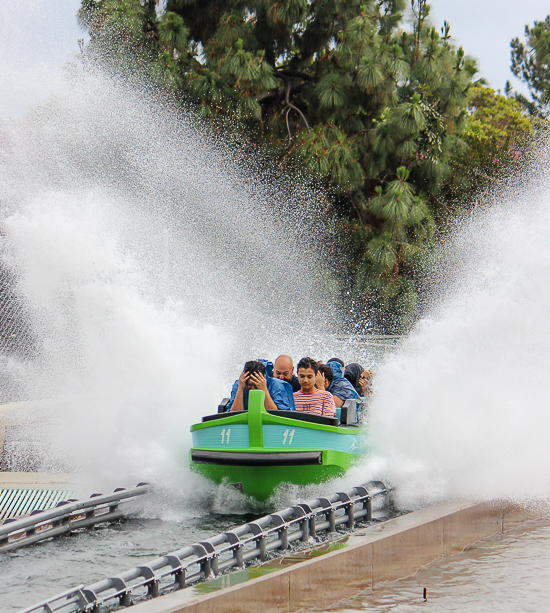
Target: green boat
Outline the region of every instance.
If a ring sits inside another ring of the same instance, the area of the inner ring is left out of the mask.
[[[364,430],[358,426],[355,401],[347,401],[339,411],[336,418],[332,418],[294,411],[267,411],[264,406],[265,393],[260,390],[250,390],[248,411],[223,412],[203,417],[202,422],[191,426],[193,446],[190,452],[191,468],[215,483],[226,483],[234,485],[244,493],[260,501],[266,501],[280,485],[287,483],[298,485],[316,484],[341,476],[355,463],[364,451]]]

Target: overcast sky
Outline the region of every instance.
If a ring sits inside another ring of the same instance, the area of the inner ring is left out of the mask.
[[[78,39],[83,36],[77,25],[75,16],[81,0],[0,0],[0,117],[24,114],[28,108],[48,95],[62,79],[62,67],[78,50]],[[432,0],[431,20],[439,29],[446,19],[451,25],[451,33],[456,43],[463,46],[466,53],[478,59],[482,75],[487,79],[492,87],[503,90],[506,80],[510,79],[516,87],[521,87],[510,73],[510,40],[514,37],[523,35],[525,24],[531,24],[536,20],[543,20],[550,11],[550,3],[538,0]]]

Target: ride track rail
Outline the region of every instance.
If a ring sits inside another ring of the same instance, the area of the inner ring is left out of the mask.
[[[254,561],[264,561],[270,552],[288,549],[293,542],[306,542],[320,533],[333,533],[340,525],[352,530],[357,521],[373,521],[387,518],[390,510],[390,493],[382,482],[374,481],[346,492],[337,493],[287,508],[213,537],[151,560],[147,565],[136,566],[120,574],[86,586],[81,585],[21,611],[18,613],[85,613],[100,613],[104,605],[115,607],[128,606],[139,600],[156,597],[171,591],[181,589],[193,584]]]
[[[87,500],[81,501],[72,499],[58,502],[55,508],[44,510],[35,510],[28,516],[18,519],[9,519],[0,525],[0,553],[9,551],[82,528],[89,527],[99,523],[116,521],[124,517],[124,512],[119,509],[119,504],[147,493],[151,487],[146,483],[140,483],[133,489],[116,488],[113,493],[108,495],[94,494]]]

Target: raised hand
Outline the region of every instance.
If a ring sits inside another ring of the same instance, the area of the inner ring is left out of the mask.
[[[258,389],[264,391],[264,393],[268,394],[267,387],[267,383],[265,375],[259,372],[252,372],[248,380],[250,383],[254,385],[255,389]]]
[[[238,389],[244,390],[243,389],[245,388],[246,384],[249,379],[251,373],[243,371],[239,377],[238,382]]]

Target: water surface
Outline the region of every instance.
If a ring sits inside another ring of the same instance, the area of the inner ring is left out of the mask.
[[[550,519],[543,522],[532,523],[497,538],[480,542],[465,552],[432,563],[422,568],[411,578],[382,584],[373,591],[366,591],[354,598],[343,601],[332,607],[315,611],[347,613],[367,611],[373,613],[443,612],[448,613],[494,613],[540,612],[548,610],[550,599]],[[424,587],[427,591],[427,599],[422,598]]]

